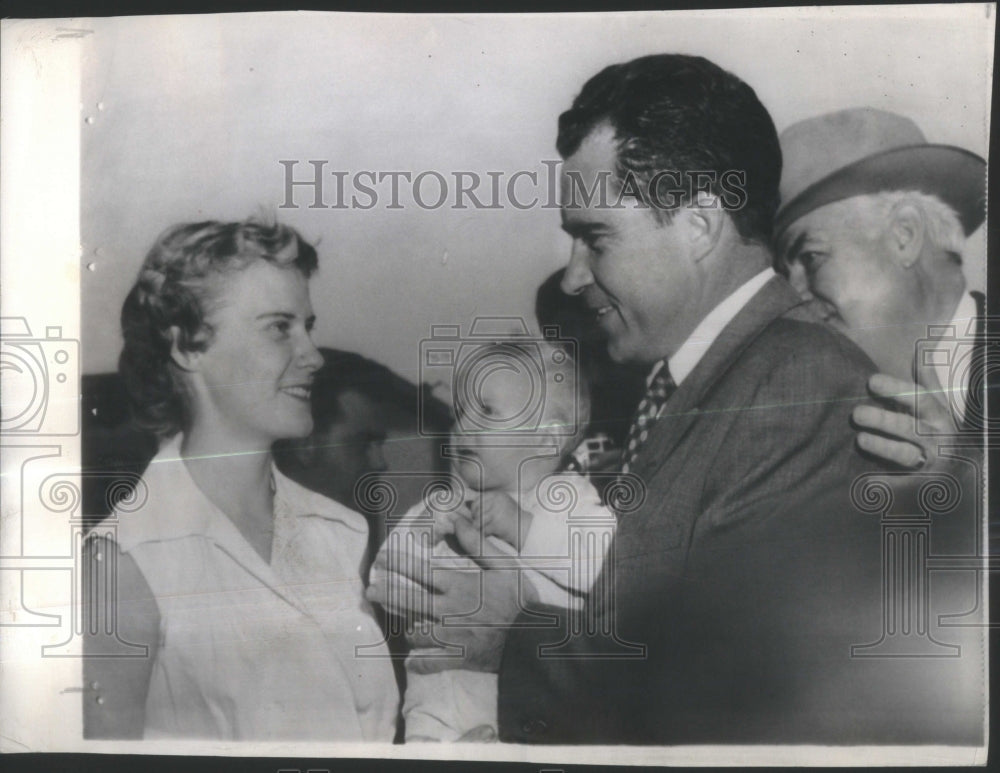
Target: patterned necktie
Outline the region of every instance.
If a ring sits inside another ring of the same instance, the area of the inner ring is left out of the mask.
[[[667,362],[664,360],[651,381],[634,417],[622,455],[621,473],[629,473],[662,408],[677,387],[669,371]]]

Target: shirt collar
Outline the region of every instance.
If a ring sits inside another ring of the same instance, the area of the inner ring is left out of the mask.
[[[139,544],[208,533],[217,516],[225,517],[205,496],[193,481],[180,454],[182,435],[178,434],[162,442],[158,452],[150,462],[136,488],[136,497],[142,504],[117,513],[119,520],[116,538],[122,549],[127,551]]]
[[[677,387],[691,373],[721,332],[765,284],[776,275],[772,268],[768,267],[747,281],[715,307],[699,324],[673,355],[667,359],[671,376]],[[647,387],[663,365],[662,359],[654,366],[647,380]]]
[[[941,338],[935,346],[953,349],[951,357],[934,359],[934,370],[941,388],[945,391],[945,396],[956,420],[960,423],[965,413],[970,373],[966,372],[960,383],[952,384],[952,365],[958,358],[957,348],[962,344],[968,344],[975,332],[975,322],[978,310],[974,297],[966,291],[962,296],[957,306],[950,324],[951,331],[949,335]]]
[[[179,434],[164,441],[143,475],[137,490],[139,505],[120,512],[116,539],[124,552],[141,543],[176,539],[196,535],[206,536],[238,553],[245,541],[232,521],[209,500],[193,480],[181,455],[183,435]],[[367,528],[363,516],[306,489],[288,478],[272,462],[272,474],[275,486],[275,512],[294,517],[317,516],[340,522],[355,531],[364,532]]]

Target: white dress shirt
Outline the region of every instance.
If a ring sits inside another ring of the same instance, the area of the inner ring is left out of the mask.
[[[359,570],[367,543],[367,523],[360,514],[294,483],[273,466],[275,514],[271,561],[266,563],[223,512],[196,485],[180,455],[181,435],[166,442],[142,476],[147,499],[138,510],[118,514],[117,543],[134,559],[156,599],[160,620],[160,639],[153,664],[145,710],[144,738],[207,738],[225,740],[393,741],[399,697],[384,638],[366,599]]]
[[[960,425],[965,415],[970,374],[968,367],[962,369],[960,363],[969,359],[967,349],[975,334],[978,312],[975,300],[971,294],[967,292],[962,295],[949,326],[950,330],[935,343],[935,355],[944,350],[948,350],[948,356],[935,356],[933,362],[934,372],[955,419]],[[961,375],[959,379],[953,379],[953,374],[956,370],[956,364]]]
[[[691,373],[722,331],[768,281],[777,275],[772,268],[768,267],[747,281],[722,301],[701,321],[673,355],[667,359],[670,374],[678,388],[687,376]],[[647,387],[662,366],[662,360],[654,366],[647,379]]]

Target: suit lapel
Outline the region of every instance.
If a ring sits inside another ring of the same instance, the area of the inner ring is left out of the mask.
[[[783,277],[774,277],[760,289],[721,332],[697,365],[666,403],[664,409],[640,455],[636,468],[636,473],[649,474],[662,466],[699,416],[701,403],[748,345],[773,321],[803,302]]]

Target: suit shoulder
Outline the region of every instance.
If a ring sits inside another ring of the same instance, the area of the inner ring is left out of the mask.
[[[754,343],[752,348],[781,355],[781,360],[788,367],[809,368],[824,374],[838,373],[845,378],[861,378],[865,380],[878,369],[864,351],[844,335],[812,315],[798,309],[794,309],[769,324]]]
[[[826,405],[827,409],[842,408],[849,411],[858,401],[866,400],[868,393],[867,382],[877,369],[865,353],[850,340],[821,321],[787,314],[773,320],[760,330],[731,364],[729,374],[715,394],[717,400],[772,404]]]

